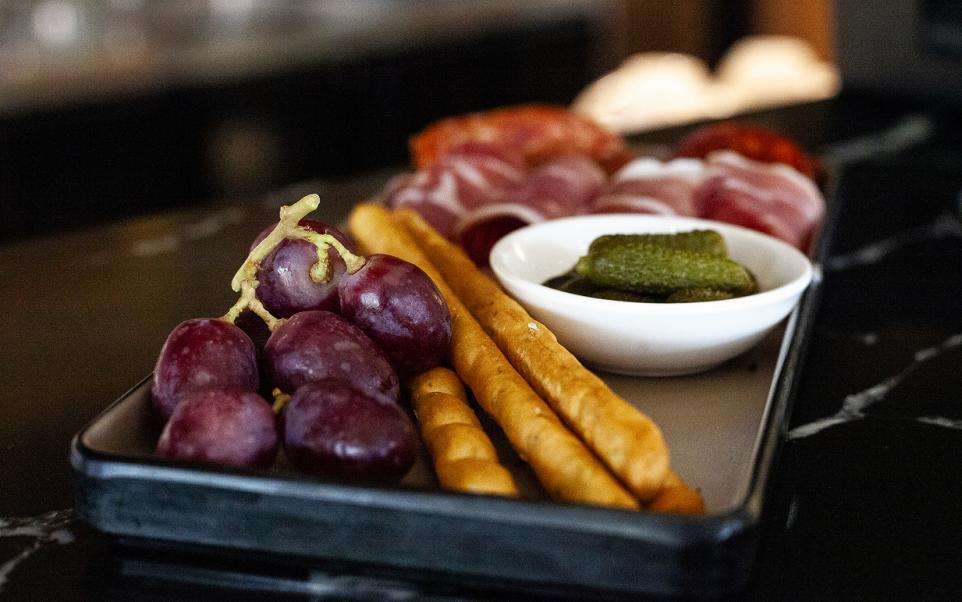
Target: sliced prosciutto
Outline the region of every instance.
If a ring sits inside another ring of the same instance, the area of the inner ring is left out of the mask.
[[[814,183],[794,169],[785,165],[752,161],[734,152],[723,151],[710,154],[706,160],[706,179],[694,192],[693,198],[698,216],[743,226],[777,237],[803,250],[807,249],[814,231],[824,212],[824,199]]]
[[[498,201],[507,190],[521,186],[526,176],[523,160],[517,155],[488,144],[468,143],[452,149],[433,166],[408,175],[392,179],[385,191],[386,202],[393,208],[407,207],[416,211],[441,234],[449,238],[453,237],[457,222],[472,210]]]
[[[566,154],[558,157],[532,170],[526,180],[520,187],[506,191],[500,203],[488,205],[466,214],[457,225],[455,238],[469,253],[476,263],[486,265],[490,248],[504,235],[527,224],[583,213],[605,185],[607,175],[591,158],[577,154]]]
[[[677,159],[665,162],[652,158],[635,159],[615,174],[606,189],[589,207],[589,213],[642,213],[691,216],[695,214],[693,191],[703,180],[706,172],[704,162],[694,159]]]
[[[497,203],[476,210],[466,215],[456,226],[454,239],[461,245],[476,264],[483,267],[488,265],[490,250],[498,240],[507,234],[529,224],[545,221],[546,217],[540,212],[528,206],[516,203]]]
[[[519,188],[507,191],[503,198],[507,202],[523,205],[539,212],[549,219],[581,213],[600,192],[606,183],[607,177],[594,161],[584,155],[574,154],[567,154],[558,157],[532,170],[525,182]]]

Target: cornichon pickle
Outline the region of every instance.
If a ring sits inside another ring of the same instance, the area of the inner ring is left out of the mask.
[[[729,259],[682,249],[653,245],[610,246],[581,257],[575,267],[576,271],[587,278],[598,287],[633,291],[645,294],[669,294],[680,289],[711,288],[728,291],[738,295],[754,293],[756,289],[754,280],[743,266]]]
[[[618,301],[641,302],[664,302],[666,298],[649,295],[643,295],[635,292],[609,289],[602,289],[595,291],[588,295],[595,298]]]
[[[599,289],[588,279],[572,270],[564,274],[552,278],[544,282],[543,285],[555,289],[574,294],[602,299],[637,302],[665,302],[664,297],[647,296],[634,292],[610,289]]]
[[[601,236],[595,239],[589,247],[589,254],[603,252],[619,248],[633,248],[640,245],[654,245],[703,253],[719,257],[727,257],[727,251],[724,239],[716,230],[694,230],[692,231],[669,234],[664,233],[654,234],[614,234]]]
[[[735,296],[732,292],[709,288],[694,288],[692,289],[681,289],[669,295],[666,302],[673,303],[701,302],[731,299]]]
[[[575,271],[572,270],[564,274],[551,278],[543,283],[545,286],[566,292],[587,296],[591,296],[598,288],[589,280]]]

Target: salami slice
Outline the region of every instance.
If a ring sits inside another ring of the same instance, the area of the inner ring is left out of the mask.
[[[484,142],[519,152],[528,165],[538,165],[559,155],[573,152],[587,155],[611,174],[635,156],[621,137],[606,130],[594,122],[560,106],[532,104],[503,108],[440,120],[411,138],[409,147],[415,167],[420,169],[436,164],[450,149],[468,142]]]
[[[712,153],[721,150],[729,150],[734,151],[751,160],[770,163],[780,163],[790,166],[809,178],[816,179],[819,173],[817,162],[806,154],[795,142],[768,129],[759,126],[730,122],[722,122],[697,129],[679,141],[674,156],[681,157],[704,158]]]

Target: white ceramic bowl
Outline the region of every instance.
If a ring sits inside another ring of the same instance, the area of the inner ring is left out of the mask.
[[[536,318],[552,330],[562,344],[588,365],[611,372],[647,376],[666,376],[698,372],[709,369],[749,349],[792,311],[813,276],[810,260],[792,246],[765,234],[725,223],[683,217],[609,214],[571,217],[540,223],[519,229],[502,238],[491,251],[490,265],[504,288]],[[760,293],[730,300],[671,304],[625,302],[591,298],[547,288],[540,283],[568,271],[587,250],[591,241],[602,234],[678,232],[711,228],[723,235],[731,258],[747,267],[759,281]]]

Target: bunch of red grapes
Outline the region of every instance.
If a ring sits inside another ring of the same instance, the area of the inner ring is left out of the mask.
[[[281,223],[262,231],[234,282],[242,298],[224,317],[186,320],[170,333],[157,360],[151,392],[154,408],[165,424],[157,446],[157,454],[178,459],[241,466],[270,466],[280,444],[293,467],[308,474],[368,481],[399,481],[416,460],[416,431],[399,402],[399,379],[438,366],[447,352],[451,337],[451,320],[446,303],[432,280],[418,266],[389,255],[358,256],[348,237],[329,225],[299,217],[318,205],[313,194],[294,206],[300,210],[294,216],[281,210]],[[272,408],[264,393],[273,389],[277,401]],[[307,211],[300,207],[308,198]]]

